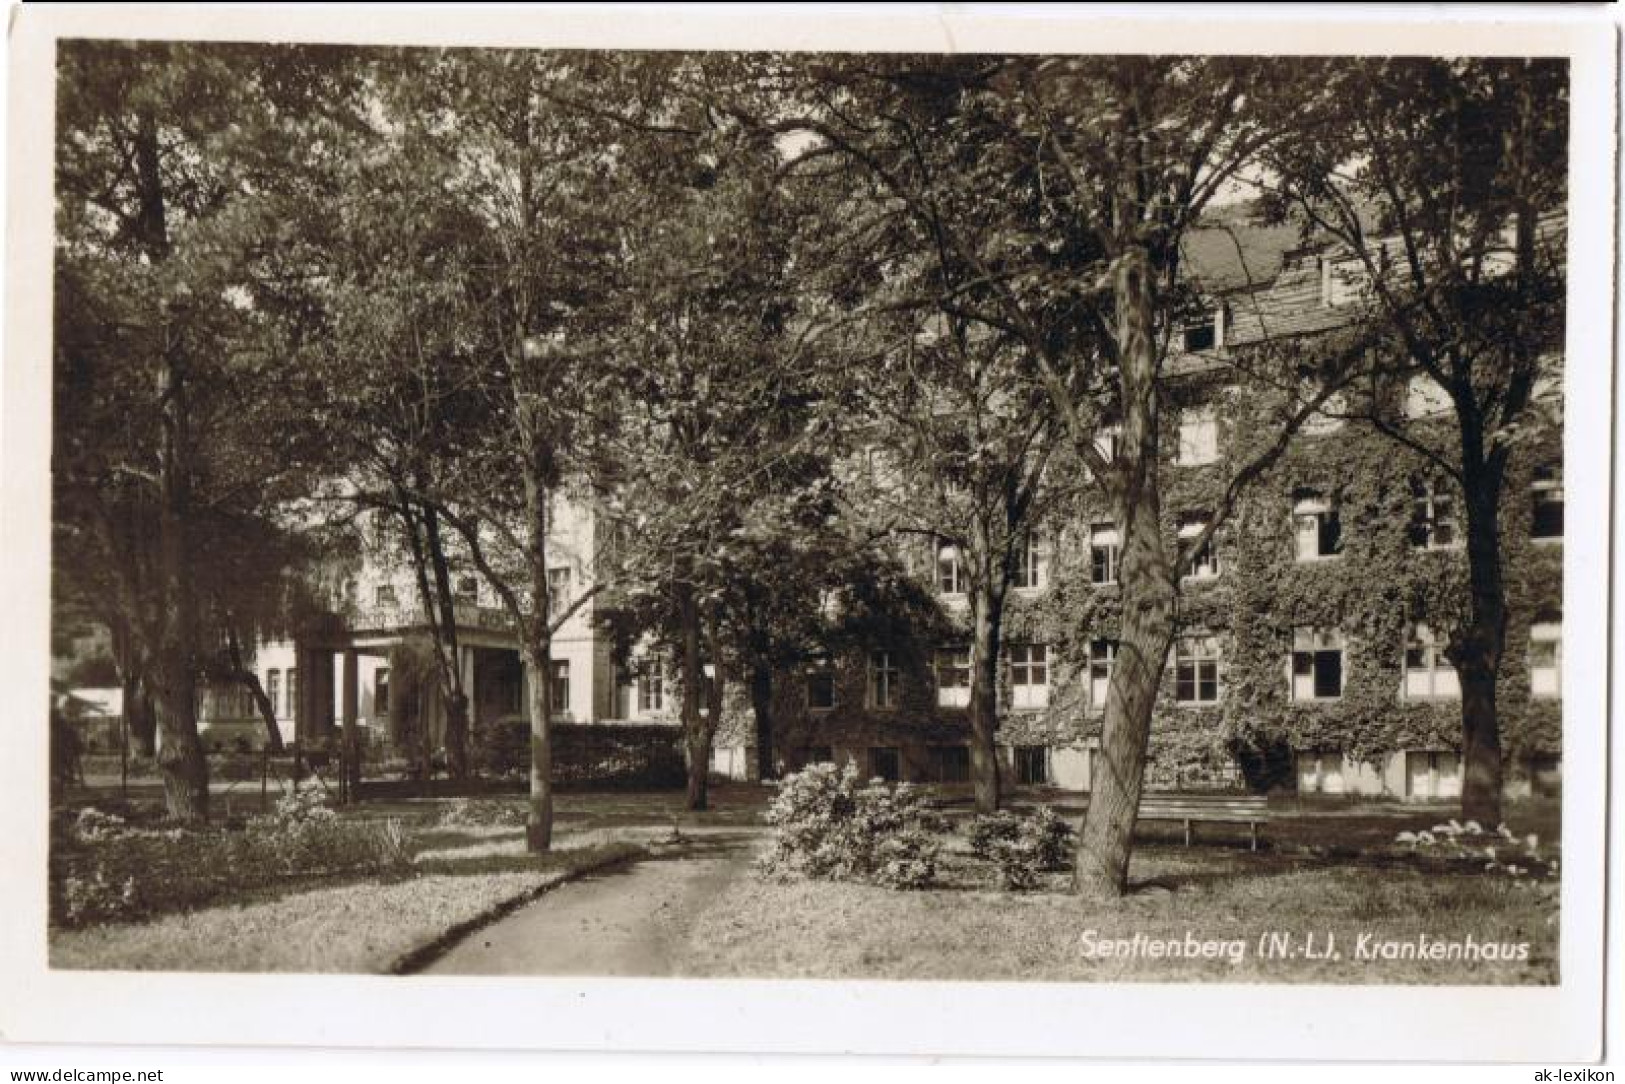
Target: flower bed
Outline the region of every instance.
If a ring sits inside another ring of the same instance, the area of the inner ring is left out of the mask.
[[[341,817],[326,805],[320,790],[302,788],[279,801],[275,813],[251,819],[242,827],[168,827],[142,824],[88,807],[54,827],[50,858],[50,915],[53,926],[72,927],[93,923],[134,921],[167,912],[194,908],[218,899],[250,891],[342,875],[374,875],[407,869],[412,855],[400,820]]]

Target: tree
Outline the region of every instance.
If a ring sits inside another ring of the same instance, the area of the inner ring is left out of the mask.
[[[491,421],[468,373],[480,362],[469,354],[468,310],[472,268],[485,258],[482,224],[462,202],[445,198],[444,185],[457,182],[456,165],[443,155],[420,153],[422,136],[412,124],[376,121],[352,143],[353,155],[315,193],[304,219],[317,233],[328,332],[309,360],[327,387],[332,414],[320,423],[330,434],[327,469],[346,484],[336,496],[343,508],[391,526],[397,543],[390,557],[409,557],[444,715],[447,769],[455,779],[468,773],[469,704],[460,664],[457,604],[452,577],[456,560],[441,511],[449,490],[442,482],[467,435]],[[422,70],[410,58],[388,53],[374,62],[368,93],[378,95],[381,81]],[[427,779],[429,748],[420,744]]]
[[[413,222],[434,221],[447,204],[465,207],[464,245],[450,273],[457,286],[446,296],[448,328],[438,338],[447,349],[434,363],[459,365],[453,377],[485,422],[471,431],[459,429],[456,451],[410,495],[451,529],[514,623],[527,676],[527,707],[532,729],[527,848],[549,850],[552,831],[551,730],[554,680],[550,645],[559,628],[600,589],[591,579],[568,599],[549,589],[556,507],[568,487],[579,493],[592,468],[588,435],[608,405],[598,391],[606,381],[598,344],[599,323],[611,302],[602,278],[617,211],[618,151],[610,134],[564,96],[599,78],[605,62],[590,54],[436,52],[400,57],[383,82],[378,107],[386,114],[401,178],[425,181],[414,193],[423,200]],[[584,553],[578,561],[591,572],[595,556]]]
[[[993,298],[1000,286],[1033,273],[1040,182],[1003,122],[988,81],[1001,67],[997,58],[854,57],[791,61],[777,81],[793,88],[757,118],[768,129],[801,140],[783,171],[786,185],[817,194],[818,214],[806,217],[800,263],[805,291],[817,296],[820,347],[843,372],[847,424],[861,430],[855,450],[884,465],[854,497],[868,528],[927,551],[928,562],[952,597],[963,595],[969,645],[968,722],[976,806],[985,813],[998,808],[1000,791],[996,736],[1005,603],[1021,563],[1044,544],[1042,515],[1059,490],[1050,464],[1063,437],[1028,345]],[[1074,338],[1069,320],[1076,290],[1060,288],[1029,308],[1028,315],[1055,349]],[[1042,259],[1062,250],[1049,236]]]
[[[306,145],[300,123],[333,88],[320,50],[87,42],[67,44],[61,53],[57,156],[58,231],[54,322],[57,390],[54,459],[56,509],[62,533],[74,537],[72,551],[100,563],[118,615],[111,625],[133,687],[148,692],[156,709],[160,762],[170,814],[191,821],[208,816],[207,768],[197,730],[197,686],[201,665],[198,570],[210,554],[198,545],[210,517],[264,514],[286,472],[276,469],[275,427],[260,411],[281,402],[266,386],[278,371],[265,345],[278,320],[260,301],[258,274],[275,220],[263,214],[286,169]]]
[[[1079,845],[1076,884],[1081,893],[1116,895],[1124,891],[1155,698],[1176,630],[1181,568],[1214,539],[1241,492],[1280,456],[1294,432],[1323,404],[1358,351],[1345,347],[1310,368],[1315,391],[1291,398],[1277,431],[1228,480],[1203,529],[1176,545],[1164,528],[1159,477],[1160,413],[1169,341],[1199,300],[1180,274],[1180,239],[1241,168],[1297,128],[1295,84],[1312,85],[1316,75],[1302,64],[1215,58],[992,58],[967,58],[948,70],[907,60],[882,80],[895,85],[942,83],[958,114],[941,139],[1004,151],[941,158],[966,169],[924,179],[893,168],[874,140],[910,117],[906,109],[852,110],[850,67],[821,61],[809,104],[799,114],[775,120],[775,130],[811,133],[808,161],[839,156],[863,164],[901,213],[915,217],[970,275],[966,288],[944,292],[945,307],[1005,332],[1027,352],[1068,443],[1113,505],[1123,544],[1118,574],[1124,613],[1103,725],[1101,769]],[[1001,244],[983,247],[982,235],[938,209],[944,193],[1006,191],[1012,177],[1026,182],[1027,201],[984,202],[1017,211],[992,229]],[[913,126],[903,145],[910,155],[926,154]],[[1266,373],[1273,383],[1299,374]]]
[[[1458,615],[1442,615],[1448,628],[1447,656],[1460,674],[1462,696],[1463,818],[1491,825],[1502,822],[1502,760],[1496,690],[1505,645],[1507,617],[1501,511],[1509,460],[1540,428],[1553,428],[1535,391],[1562,342],[1564,266],[1561,208],[1566,194],[1568,123],[1567,72],[1562,62],[1495,60],[1386,60],[1340,64],[1314,101],[1323,138],[1277,147],[1260,181],[1283,212],[1292,209],[1335,248],[1335,273],[1353,277],[1364,315],[1387,330],[1391,344],[1373,377],[1427,380],[1443,391],[1454,430],[1396,422],[1385,408],[1368,412],[1364,420],[1458,487],[1465,509],[1468,586],[1466,605]]]
[[[819,410],[818,371],[798,349],[787,245],[793,218],[767,181],[779,157],[760,134],[707,111],[693,89],[706,76],[702,66],[679,66],[670,76],[672,112],[691,128],[645,135],[641,149],[643,214],[632,222],[637,242],[623,245],[616,300],[627,316],[615,333],[622,407],[612,513],[619,526],[619,605],[676,656],[688,768],[687,808],[704,810],[713,742],[728,688],[740,668],[748,672],[763,770],[772,772],[770,708],[772,664],[795,651],[806,630],[785,613],[817,597],[818,558],[830,545],[829,416]]]

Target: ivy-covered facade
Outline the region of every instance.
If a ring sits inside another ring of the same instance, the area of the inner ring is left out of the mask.
[[[1357,417],[1372,412],[1435,442],[1450,440],[1456,421],[1430,386],[1396,380],[1348,387],[1333,397],[1264,476],[1243,491],[1210,551],[1197,555],[1180,586],[1180,634],[1165,674],[1152,727],[1148,785],[1160,788],[1239,787],[1432,799],[1460,793],[1461,694],[1441,636],[1467,603],[1461,503],[1424,459]],[[1039,529],[1006,607],[998,741],[1007,779],[1087,790],[1091,785],[1119,607],[1112,522],[1103,497],[1085,489],[1067,514]],[[1287,253],[1266,285],[1228,295],[1186,341],[1191,350],[1170,359],[1162,410],[1165,529],[1171,538],[1195,533],[1259,438],[1278,429],[1287,395],[1239,378],[1238,358],[1287,342],[1304,355],[1336,348],[1356,331],[1319,254]],[[787,768],[822,759],[852,760],[878,776],[921,781],[962,781],[967,773],[963,640],[937,633],[908,636],[776,681],[775,724],[779,756]],[[1560,422],[1531,428],[1511,460],[1500,518],[1510,620],[1497,695],[1503,748],[1513,792],[1550,789],[1559,779],[1561,745],[1562,455]],[[937,592],[950,625],[967,614],[945,554],[912,542],[907,561]],[[749,718],[742,711],[722,728],[719,767],[752,764]],[[1560,359],[1551,359],[1543,417],[1559,416]]]

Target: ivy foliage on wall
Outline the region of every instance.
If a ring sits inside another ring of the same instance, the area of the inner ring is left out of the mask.
[[[1419,551],[1411,542],[1412,480],[1432,474],[1422,458],[1370,429],[1349,422],[1301,436],[1270,472],[1245,492],[1219,537],[1220,576],[1182,582],[1179,617],[1185,631],[1218,634],[1222,645],[1222,696],[1215,706],[1176,705],[1171,665],[1161,690],[1151,738],[1150,778],[1154,785],[1222,778],[1238,769],[1258,786],[1288,782],[1294,752],[1342,753],[1346,760],[1372,764],[1403,750],[1458,750],[1461,730],[1460,699],[1407,700],[1402,695],[1406,638],[1413,618],[1440,629],[1461,618],[1466,604],[1466,560],[1459,547]],[[1562,545],[1531,540],[1531,481],[1536,467],[1560,462],[1560,438],[1550,433],[1517,449],[1504,490],[1502,533],[1510,621],[1498,692],[1503,748],[1510,762],[1557,755],[1561,738],[1561,704],[1531,696],[1528,659],[1531,624],[1561,618]],[[1081,532],[1052,559],[1052,587],[1040,601],[1013,616],[1011,635],[1050,642],[1058,665],[1049,720],[1012,719],[1000,736],[1055,730],[1059,715],[1074,742],[1098,736],[1101,716],[1084,694],[1091,641],[1114,639],[1120,616],[1117,588],[1091,585],[1087,530]],[[1164,465],[1164,530],[1174,539],[1180,515],[1208,510],[1225,482],[1273,428],[1280,401],[1234,389],[1192,384],[1185,394],[1215,402],[1221,424],[1220,459],[1207,466]],[[1295,627],[1340,632],[1344,642],[1341,695],[1334,699],[1294,702],[1289,659]],[[1340,555],[1299,561],[1294,548],[1294,504],[1312,492],[1336,509],[1341,525]],[[1071,511],[1079,525],[1111,518],[1098,496]],[[1449,426],[1448,417],[1422,423]]]
[[[1149,784],[1191,786],[1245,779],[1259,788],[1291,783],[1296,753],[1333,753],[1372,766],[1404,750],[1459,750],[1461,726],[1460,699],[1408,700],[1402,695],[1406,638],[1413,619],[1441,628],[1461,618],[1466,602],[1466,556],[1460,548],[1421,550],[1411,541],[1412,481],[1435,473],[1421,457],[1358,422],[1330,420],[1299,437],[1275,466],[1244,493],[1218,539],[1219,576],[1182,582],[1179,620],[1186,631],[1214,634],[1220,639],[1222,695],[1214,704],[1176,704],[1172,664],[1165,675],[1151,736]],[[1085,488],[1039,534],[1048,554],[1048,583],[1042,590],[1009,592],[1003,629],[1005,645],[1041,642],[1049,647],[1049,707],[1038,711],[1012,710],[1007,668],[1001,670],[999,744],[1077,746],[1099,737],[1101,712],[1088,693],[1091,642],[1115,640],[1120,620],[1119,589],[1092,583],[1088,525],[1112,519],[1102,495]],[[1560,466],[1560,433],[1532,432],[1513,457],[1504,491],[1502,538],[1510,619],[1498,693],[1503,749],[1512,765],[1560,753],[1561,702],[1531,696],[1529,670],[1530,626],[1541,620],[1561,620],[1562,544],[1531,539],[1531,483],[1537,466]],[[897,708],[877,712],[866,706],[866,651],[833,661],[837,705],[827,712],[807,712],[804,674],[780,676],[775,704],[786,748],[963,742],[964,712],[937,706],[932,662],[935,649],[964,639],[965,612],[948,605],[931,629],[898,630],[887,642],[902,678]],[[1167,538],[1176,539],[1181,516],[1208,511],[1228,478],[1277,430],[1287,399],[1197,378],[1178,386],[1163,407],[1171,418],[1184,407],[1211,402],[1219,422],[1219,458],[1206,465],[1180,465],[1165,448],[1163,516]],[[1290,657],[1294,628],[1341,632],[1344,643],[1341,696],[1307,703],[1292,700]],[[1298,560],[1295,548],[1294,503],[1311,492],[1337,511],[1342,552],[1319,560]],[[923,583],[934,572],[934,555],[923,550],[910,563]],[[1436,442],[1449,436],[1449,416],[1424,421]],[[1164,426],[1172,445],[1177,425]]]

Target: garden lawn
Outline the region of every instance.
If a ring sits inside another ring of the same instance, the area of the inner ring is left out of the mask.
[[[1433,869],[1402,861],[1342,861],[1204,847],[1185,849],[1142,844],[1131,868],[1135,891],[1120,901],[1089,903],[1066,894],[1065,874],[1050,875],[1041,892],[1007,893],[994,890],[962,850],[945,857],[942,889],[902,892],[864,884],[745,879],[714,902],[694,928],[677,970],[684,975],[721,977],[1128,982],[1257,982],[1447,984],[1547,984],[1557,982],[1557,883]],[[1529,961],[1521,963],[1355,959],[1362,934],[1376,942],[1430,939],[1528,943]],[[1098,939],[1235,939],[1246,946],[1239,963],[1220,958],[1087,958],[1079,947],[1086,930]],[[1261,935],[1287,933],[1299,955],[1282,960],[1259,957]],[[1319,952],[1333,935],[1342,959],[1308,959],[1303,951],[1308,934]]]
[[[543,857],[524,856],[522,833],[497,829],[471,833],[485,838],[462,847],[446,846],[418,855],[415,875],[284,894],[277,897],[165,916],[146,923],[112,924],[50,933],[50,966],[66,969],[382,973],[400,970],[454,938],[580,872],[634,858],[644,853],[639,845],[584,836]]]

